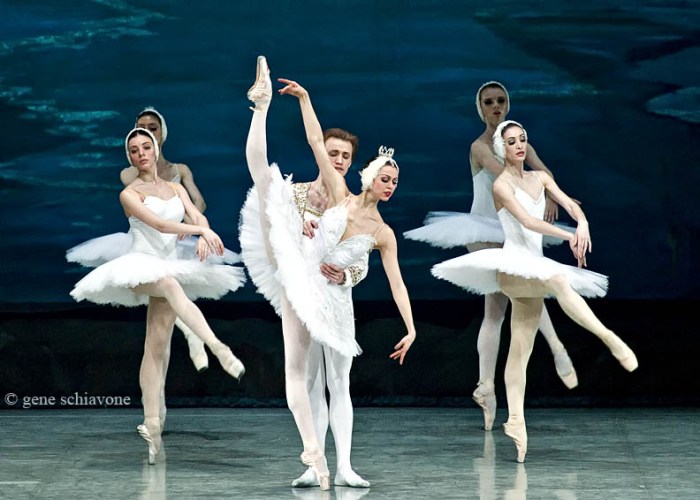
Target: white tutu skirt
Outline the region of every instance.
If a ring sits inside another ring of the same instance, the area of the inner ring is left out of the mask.
[[[499,219],[476,214],[441,211],[429,212],[424,221],[424,226],[403,233],[404,237],[411,240],[424,242],[439,248],[451,248],[476,243],[501,243],[505,242],[505,236]],[[543,236],[543,246],[560,245],[564,240],[550,236]],[[556,223],[555,226],[573,233],[574,229],[566,224]]]
[[[258,189],[254,187],[249,190],[244,204],[240,214],[239,227],[239,240],[241,248],[241,258],[251,278],[257,289],[273,307],[278,316],[281,316],[280,296],[282,291],[282,287],[276,276],[277,268],[275,263],[270,259],[265,243],[266,236],[263,232],[261,218]]]
[[[606,294],[608,286],[608,276],[560,263],[548,258],[516,250],[497,248],[481,250],[442,262],[434,266],[431,271],[435,277],[445,280],[476,294],[487,294],[501,292],[496,275],[500,272],[529,279],[545,280],[557,275],[564,274],[575,291],[584,297],[601,297]]]
[[[264,239],[256,240],[254,226],[260,226],[259,207],[256,190],[251,190],[242,213],[241,238],[242,256],[250,274],[258,289],[274,305],[279,304],[280,294],[284,293],[293,310],[306,327],[314,341],[327,346],[341,354],[349,357],[358,355],[362,352],[355,339],[354,315],[351,289],[332,284],[320,273],[319,266],[326,256],[334,256],[329,261],[347,266],[346,257],[343,251],[333,252],[324,239],[323,228],[323,218],[313,240],[303,235],[303,221],[293,201],[291,183],[291,178],[283,179],[276,164],[270,167],[272,177],[266,208],[267,219],[270,223],[269,240],[274,256],[275,265],[271,264],[264,251]],[[255,247],[263,249],[258,255],[249,255]]]
[[[134,293],[131,288],[144,284],[153,283],[164,277],[173,277],[179,282],[188,297],[192,300],[203,298],[217,299],[228,293],[236,290],[246,282],[245,274],[243,268],[226,265],[204,263],[194,259],[166,259],[149,254],[132,252],[114,259],[96,268],[77,283],[70,295],[77,301],[87,300],[99,304],[107,304],[129,306],[148,304],[148,295]]]
[[[88,240],[66,251],[66,260],[87,267],[96,267],[128,253],[131,248],[133,240],[131,233],[119,232]],[[177,254],[179,259],[199,259],[195,254],[197,238],[191,236],[177,242]],[[235,264],[241,261],[240,255],[225,248],[223,256],[211,255],[207,257],[206,262],[212,264]]]

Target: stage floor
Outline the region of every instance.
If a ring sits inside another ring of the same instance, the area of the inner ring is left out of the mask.
[[[372,483],[370,490],[332,486],[330,491],[291,489],[290,482],[305,470],[299,459],[301,445],[291,414],[285,409],[173,409],[168,413],[163,452],[152,467],[146,464],[147,447],[135,430],[143,417],[138,409],[73,410],[17,410],[0,412],[2,439],[0,446],[0,498],[141,499],[235,498],[246,499],[294,498],[317,499],[434,499],[470,498],[477,499],[696,499],[700,493],[700,415],[695,408],[558,409],[528,409],[529,448],[525,464],[517,464],[515,448],[499,427],[507,413],[501,408],[492,433],[481,430],[481,412],[473,408],[356,408],[353,462],[355,470]],[[333,443],[328,437],[328,458],[333,480],[335,460]]]

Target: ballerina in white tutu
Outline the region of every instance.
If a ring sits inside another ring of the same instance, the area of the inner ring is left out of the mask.
[[[398,167],[388,152],[369,164],[363,172],[363,193],[359,196],[351,196],[342,175],[334,169],[325,146],[322,130],[311,105],[307,92],[296,82],[280,79],[286,85],[279,93],[294,95],[299,98],[306,131],[328,195],[328,202],[312,240],[303,235],[303,224],[293,200],[294,194],[290,182],[283,180],[277,166],[268,164],[265,127],[267,112],[272,95],[269,72],[263,56],[258,59],[258,73],[255,84],[247,95],[255,104],[246,150],[249,170],[254,181],[259,211],[255,212],[251,204],[242,213],[241,242],[243,258],[256,285],[281,314],[285,349],[285,375],[287,402],[294,416],[304,447],[301,460],[312,468],[321,488],[328,489],[331,483],[324,452],[314,428],[314,421],[306,385],[310,344],[312,339],[341,356],[350,358],[362,352],[355,339],[351,289],[331,283],[321,270],[321,264],[326,263],[345,269],[366,259],[367,253],[377,247],[380,251],[393,293],[408,332],[396,345],[390,357],[402,363],[408,350],[415,339],[415,334],[408,295],[399,271],[394,233],[382,220],[377,209],[378,200],[387,201],[393,193],[398,179]],[[258,217],[262,232],[258,262],[249,260],[243,239],[253,239],[255,235],[247,229],[254,225],[250,218]]]
[[[586,265],[586,253],[592,249],[587,220],[578,204],[561,191],[553,179],[547,173],[524,171],[524,164],[528,150],[527,133],[518,122],[506,121],[497,127],[493,137],[494,151],[504,162],[504,172],[494,181],[493,192],[496,210],[505,234],[504,248],[486,249],[443,262],[433,267],[432,274],[475,293],[486,294],[501,292],[508,297],[512,305],[511,328],[511,342],[505,372],[505,378],[509,417],[504,426],[506,434],[515,441],[518,461],[523,463],[527,449],[527,437],[524,415],[524,401],[526,370],[541,316],[545,297],[554,297],[568,316],[601,339],[626,370],[633,371],[638,365],[636,357],[630,348],[617,336],[600,322],[581,296],[598,297],[605,295],[607,288],[607,277],[581,268]],[[542,256],[542,235],[548,235],[567,240],[578,262],[579,268],[562,264]],[[544,221],[545,192],[561,205],[578,224],[574,234]]]
[[[447,248],[465,245],[471,253],[487,248],[498,248],[502,246],[505,236],[495,209],[492,191],[493,181],[504,169],[503,163],[494,154],[492,136],[497,126],[504,121],[510,109],[509,93],[500,82],[491,81],[483,84],[476,93],[476,108],[480,118],[486,125],[486,129],[471,145],[469,158],[471,167],[473,186],[473,201],[470,213],[432,212],[428,214],[424,226],[404,233],[405,238],[426,242],[436,247]],[[479,381],[473,393],[473,399],[483,410],[485,430],[491,430],[495,419],[497,405],[494,381],[500,341],[501,327],[505,317],[508,300],[502,293],[490,293],[484,297],[484,317],[480,326],[477,342],[479,357]],[[554,357],[557,374],[567,387],[572,388],[578,385],[576,372],[565,348],[557,336],[546,308],[544,306],[539,327]],[[533,147],[528,143],[526,164],[532,169],[543,172],[553,177],[551,172],[538,157]],[[548,195],[545,202],[545,220],[552,223],[558,216],[558,204]],[[545,237],[544,244],[561,244],[563,240],[558,238]]]
[[[196,208],[203,214],[206,208],[206,203],[194,180],[193,173],[187,165],[168,161],[163,154],[163,146],[168,136],[168,128],[164,116],[153,107],[147,107],[136,116],[135,126],[149,130],[157,140],[160,153],[157,164],[159,178],[166,181],[182,184]],[[71,248],[66,252],[66,260],[88,267],[95,267],[127,253],[132,245],[131,233],[118,232],[92,239]],[[188,343],[190,357],[197,371],[205,371],[208,366],[208,358],[202,342],[178,317],[175,324],[183,333]],[[177,246],[178,254],[181,258],[197,258],[195,251],[196,238],[188,236],[178,240]],[[226,248],[222,257],[212,253],[208,258],[209,262],[233,264],[240,262],[240,256]],[[123,169],[120,174],[120,179],[125,188],[138,177],[138,169],[132,165]],[[166,365],[170,356],[168,352]],[[189,222],[186,216],[184,222]]]
[[[133,244],[127,253],[99,266],[77,283],[71,293],[76,301],[88,300],[95,303],[129,306],[148,304],[146,337],[140,377],[145,422],[137,428],[148,444],[149,463],[153,463],[161,447],[161,434],[165,417],[163,390],[170,342],[176,315],[213,351],[226,372],[238,379],[244,374],[244,367],[227,346],[216,337],[199,309],[192,301],[198,298],[218,298],[239,288],[245,281],[244,269],[227,265],[206,263],[207,256],[212,253],[222,255],[223,245],[218,235],[209,228],[207,220],[191,202],[184,188],[178,184],[164,181],[158,177],[156,163],[158,156],[158,143],[149,131],[137,127],[128,134],[125,143],[127,159],[139,172],[138,177],[120,193],[120,201],[129,221]],[[178,234],[200,235],[195,251],[201,260],[178,258],[176,244]],[[181,223],[186,213],[192,224]]]

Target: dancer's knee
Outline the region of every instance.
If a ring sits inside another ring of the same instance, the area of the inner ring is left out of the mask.
[[[559,274],[550,278],[544,282],[547,289],[551,291],[555,296],[571,291],[571,287],[570,282],[567,276],[563,274]]]

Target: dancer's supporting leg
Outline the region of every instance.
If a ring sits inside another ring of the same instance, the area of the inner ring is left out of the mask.
[[[559,377],[566,386],[571,389],[578,385],[578,381],[576,372],[565,348],[556,333],[545,305],[542,310],[542,316],[539,325],[539,329],[549,346],[554,358],[556,370]]]
[[[139,377],[142,394],[142,402],[144,409],[144,424],[137,427],[140,435],[147,441],[149,448],[149,464],[153,464],[156,456],[161,447],[161,398],[165,376],[164,369],[167,365],[166,357],[171,339],[175,317],[173,310],[164,298],[150,297],[147,315],[147,324],[144,351]]]
[[[542,312],[543,298],[511,298],[512,309],[511,314],[511,341],[505,371],[505,378],[509,417],[504,425],[505,433],[514,440],[518,452],[517,461],[523,463],[527,449],[527,437],[524,414],[524,402],[527,366],[534,344],[535,337]]]
[[[138,286],[133,289],[136,293],[163,298],[167,301],[178,317],[204,342],[218,359],[225,371],[236,378],[242,377],[245,371],[242,363],[234,356],[229,347],[219,340],[209,326],[199,308],[187,297],[179,283],[174,278],[166,277],[157,282]]]
[[[325,445],[327,433],[329,425],[329,417],[328,404],[326,396],[326,376],[324,352],[323,347],[319,343],[311,341],[309,350],[307,386],[316,434],[320,445],[325,455]],[[319,486],[319,482],[313,468],[308,468],[303,474],[292,482],[292,487],[297,488],[305,488]]]
[[[350,393],[350,374],[353,358],[341,355],[334,350],[323,347],[327,363],[327,381],[330,397],[330,423],[332,430],[336,449],[337,463],[337,469],[335,480],[335,486],[347,486],[363,488],[368,488],[371,484],[353,471],[350,461],[354,413]]]
[[[307,374],[309,347],[311,342],[310,335],[293,310],[283,292],[281,297],[282,323],[285,357],[285,384],[287,403],[289,408],[292,413],[302,440],[304,451],[301,456],[303,463],[313,468],[322,489],[329,489],[329,473],[324,453],[316,434],[307,387]]]
[[[474,401],[482,408],[484,416],[484,430],[491,430],[496,414],[496,399],[494,385],[495,372],[500,341],[501,327],[505,317],[508,299],[505,295],[498,293],[485,296],[484,316],[480,328],[477,341],[477,347],[479,355],[479,383],[473,394]]]

